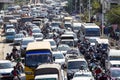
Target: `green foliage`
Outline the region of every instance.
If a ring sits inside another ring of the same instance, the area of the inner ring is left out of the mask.
[[[21,5],[26,1],[24,0],[15,0],[15,4],[20,5]]]
[[[107,14],[107,18],[109,23],[112,24],[120,24],[120,5],[113,7]]]
[[[99,11],[101,7],[100,2],[99,4],[98,0],[94,0],[90,1],[92,2],[92,7],[93,13],[95,13]]]

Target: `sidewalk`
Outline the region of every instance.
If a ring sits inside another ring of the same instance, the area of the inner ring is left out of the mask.
[[[2,36],[1,38],[2,32],[1,34],[2,30],[0,27],[0,60],[3,59],[4,59],[4,51],[3,53],[4,49],[4,43],[2,41]]]

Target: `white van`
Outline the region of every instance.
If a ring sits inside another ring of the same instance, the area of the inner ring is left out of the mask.
[[[100,27],[94,23],[83,23],[81,26],[84,36],[87,38],[93,37],[94,38],[100,38],[100,32],[101,34],[100,29]]]
[[[113,66],[119,66],[120,64],[120,50],[114,49],[110,49],[109,53],[108,54],[108,68],[112,67]]]
[[[73,22],[73,30],[75,33],[79,33],[78,32],[81,28],[81,24],[83,23],[77,22]]]

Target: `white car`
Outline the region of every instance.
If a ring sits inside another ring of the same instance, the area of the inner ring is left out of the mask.
[[[43,40],[43,34],[41,33],[34,33],[32,34],[36,41],[40,41]]]
[[[3,80],[1,79],[6,80],[12,79],[11,80],[14,78],[11,76],[11,73],[13,69],[13,64],[12,66],[13,63],[11,61],[7,60],[0,60],[0,80]]]
[[[41,29],[39,28],[33,28],[32,30],[32,34],[35,33],[41,33]]]
[[[68,50],[70,50],[70,46],[69,46],[66,44],[62,44],[58,45],[57,49],[63,54],[65,55]]]
[[[74,75],[74,73],[78,72],[80,70],[89,70],[88,67],[88,65],[85,59],[83,58],[85,57],[79,57],[81,58],[73,59],[69,59],[67,62],[67,75],[68,79],[72,79]],[[82,79],[77,79],[80,80]]]
[[[23,33],[18,33],[20,34],[15,34],[14,43],[15,44],[21,44],[22,37],[23,39],[25,37]]]
[[[57,46],[56,42],[52,39],[45,39],[42,41],[46,41],[50,42],[51,47],[53,51],[56,51],[57,50]]]
[[[28,43],[33,42],[35,41],[34,37],[26,37],[22,39],[20,47],[21,54],[22,58],[25,54],[26,48],[28,44]]]
[[[93,77],[91,72],[89,71],[83,71],[85,70],[77,72],[74,74],[74,75],[72,80],[94,80],[94,77]]]
[[[58,64],[65,65],[66,64],[66,60],[63,54],[59,51],[53,51],[53,55],[55,58],[55,63],[60,63]]]

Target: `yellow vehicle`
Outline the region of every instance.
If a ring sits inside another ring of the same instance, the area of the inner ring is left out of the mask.
[[[41,64],[45,63],[49,63],[53,62],[53,60],[51,48],[50,43],[46,41],[41,41],[37,42],[33,42],[29,43],[26,50],[25,59],[25,68],[26,80],[34,80],[34,73],[36,68]]]

